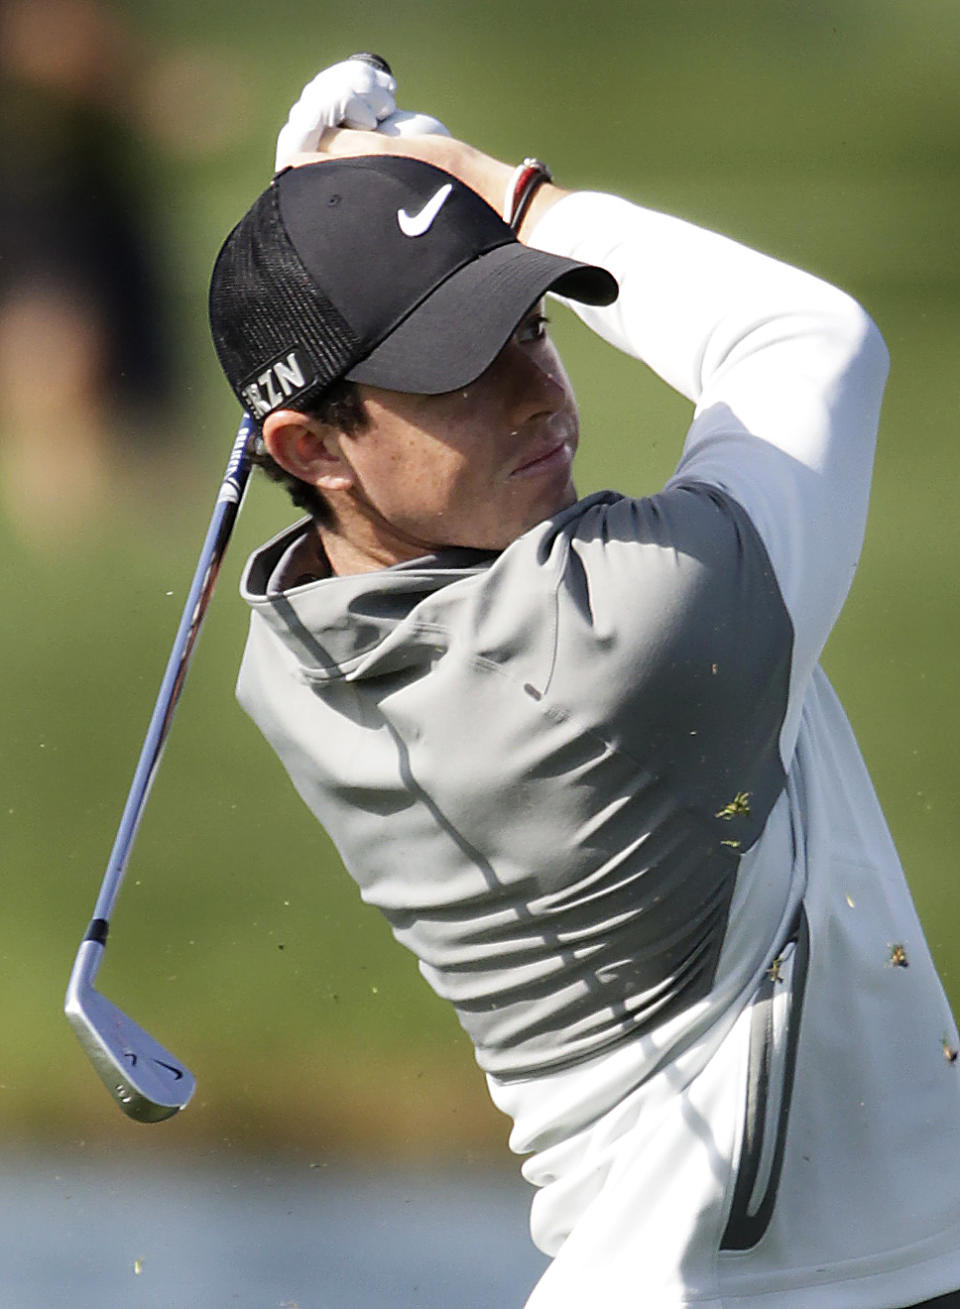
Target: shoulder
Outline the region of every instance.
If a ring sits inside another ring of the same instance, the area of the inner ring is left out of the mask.
[[[616,719],[626,706],[643,701],[657,713],[711,704],[710,718],[734,716],[752,700],[769,693],[776,714],[782,714],[794,632],[764,545],[743,508],[719,488],[693,482],[673,485],[658,495],[637,499],[606,491],[590,497],[535,529],[504,552],[481,581],[482,601],[476,610],[488,632],[494,624],[513,641],[499,640],[499,653],[536,650],[536,685],[567,703],[588,699],[603,718]]]
[[[501,556],[487,578],[488,586],[515,595],[535,589],[550,598],[561,620],[590,634],[592,641],[607,642],[618,633],[634,644],[648,640],[660,645],[682,636],[686,640],[735,625],[773,624],[787,632],[790,626],[767,551],[748,514],[732,496],[717,487],[691,480],[675,483],[659,494],[638,499],[607,491],[589,497],[530,532]]]

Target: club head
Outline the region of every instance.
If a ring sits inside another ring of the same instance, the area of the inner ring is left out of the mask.
[[[156,1122],[171,1117],[187,1105],[195,1089],[195,1078],[180,1062],[123,1012],[96,990],[93,984],[104,950],[101,942],[87,939],[81,944],[68,985],[64,1009],[66,1016],[97,1073],[124,1113],[140,1122]]]

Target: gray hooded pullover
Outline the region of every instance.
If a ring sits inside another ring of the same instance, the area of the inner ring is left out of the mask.
[[[237,693],[337,846],[365,901],[379,907],[436,992],[454,1004],[496,1101],[515,1120],[511,1142],[534,1185],[533,1239],[556,1258],[527,1303],[530,1308],[682,1304],[875,1309],[914,1302],[960,1286],[960,1187],[940,1161],[960,1144],[960,1093],[948,1052],[957,1036],[881,814],[846,720],[816,662],[853,577],[862,537],[887,354],[872,323],[848,297],[811,277],[707,232],[605,195],[574,194],[553,207],[532,237],[536,245],[610,268],[622,287],[614,307],[575,311],[605,338],[648,364],[696,405],[679,468],[660,494],[639,499],[604,491],[541,523],[498,554],[457,550],[355,577],[302,576],[305,524],[296,525],[252,557],[242,587],[254,614]],[[909,951],[910,971],[895,966],[893,943]],[[877,1033],[897,1041],[895,1072]]]

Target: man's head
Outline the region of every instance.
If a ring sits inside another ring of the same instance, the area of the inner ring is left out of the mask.
[[[535,464],[544,456],[560,419],[545,416],[565,410],[575,445],[575,409],[559,361],[531,317],[547,289],[589,303],[610,303],[617,285],[606,271],[523,246],[490,206],[456,178],[422,161],[395,155],[325,161],[281,173],[231,233],[218,258],[211,287],[211,323],[220,361],[239,399],[262,425],[265,445],[277,462],[333,503],[347,495],[372,517],[396,512],[395,497],[420,495],[426,507],[459,432],[463,459],[475,463],[494,454],[473,438],[465,442],[464,413],[493,422],[496,409],[519,444],[507,475],[519,484],[536,477],[520,464],[528,443]],[[332,386],[357,383],[361,422],[353,431],[338,430],[321,408]],[[441,535],[427,544],[488,544],[462,540],[451,513],[438,503],[431,514]],[[415,475],[400,458],[401,448],[410,456],[419,434],[423,465]],[[525,400],[516,394],[527,387],[536,393]],[[431,480],[430,449],[437,460]]]

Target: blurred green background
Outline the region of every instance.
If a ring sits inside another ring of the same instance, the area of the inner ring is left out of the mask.
[[[561,184],[608,189],[720,230],[845,286],[878,321],[893,355],[867,542],[854,590],[824,657],[868,760],[950,997],[960,1005],[955,852],[960,842],[956,592],[960,317],[960,255],[955,231],[960,189],[960,9],[955,0],[667,0],[444,3],[369,1],[342,8],[285,0],[248,8],[221,0],[134,0],[106,11],[122,33],[97,107],[118,173],[145,205],[174,343],[174,387],[149,418],[110,415],[115,435],[77,472],[70,421],[42,410],[60,356],[35,367],[23,398],[2,411],[3,597],[0,806],[3,882],[0,1138],[8,1142],[110,1141],[114,1147],[361,1152],[471,1159],[505,1152],[507,1122],[491,1108],[465,1039],[375,913],[364,909],[326,840],[231,697],[247,619],[235,586],[248,551],[292,517],[279,490],[256,480],[232,545],[127,876],[100,982],[104,991],[188,1062],[199,1078],[196,1102],[174,1122],[152,1129],[126,1122],[109,1101],[60,1014],[66,978],[95,897],[238,416],[206,338],[206,275],[222,237],[270,175],[275,134],[302,85],[321,66],[363,48],[385,53],[399,78],[401,105],[433,111],[456,133],[511,161],[529,153],[549,159]],[[655,490],[672,468],[686,427],[687,404],[556,312],[554,330],[582,402],[581,489]],[[67,64],[81,39],[70,21],[55,25],[47,46]],[[25,368],[8,329],[6,377]]]

